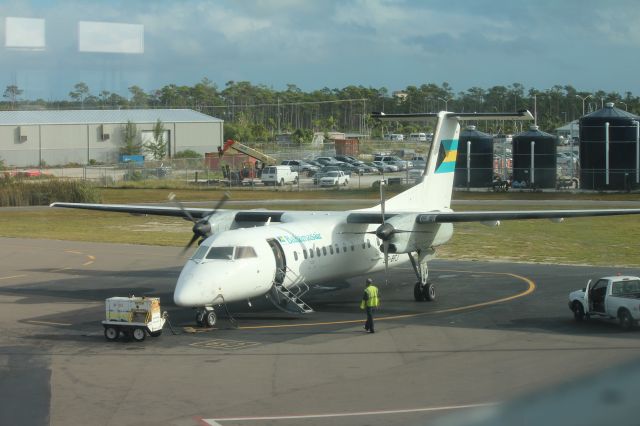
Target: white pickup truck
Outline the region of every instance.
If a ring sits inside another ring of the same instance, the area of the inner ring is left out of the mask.
[[[569,296],[569,307],[573,313],[576,320],[581,321],[595,316],[617,320],[623,329],[629,330],[635,326],[640,318],[640,278],[633,276],[609,276],[598,279],[594,284],[590,279],[584,289],[571,292]]]
[[[327,173],[327,174],[320,178],[319,182],[321,186],[325,187],[330,186],[341,186],[339,185],[346,186],[349,182],[349,177],[342,171],[331,171]]]

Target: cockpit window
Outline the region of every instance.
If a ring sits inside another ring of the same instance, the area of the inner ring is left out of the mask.
[[[211,249],[208,253],[206,257],[208,259],[212,259],[233,260],[233,255],[234,247],[211,247]]]
[[[235,257],[233,258],[238,259],[249,258],[253,258],[257,257],[257,255],[253,247],[247,246],[238,246],[237,248],[236,246]]]
[[[191,259],[198,260],[199,260],[203,259],[206,253],[209,249],[209,246],[202,245],[201,244],[193,255],[192,255]]]

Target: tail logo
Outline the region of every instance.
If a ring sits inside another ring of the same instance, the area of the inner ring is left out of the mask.
[[[456,160],[457,156],[458,140],[442,140],[440,146],[437,164],[435,170],[435,174],[446,173],[453,173],[455,169]]]

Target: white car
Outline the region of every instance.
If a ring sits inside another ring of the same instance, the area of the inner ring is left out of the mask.
[[[319,182],[321,187],[338,186],[346,186],[349,182],[349,177],[341,171],[331,171],[321,178]]]
[[[385,163],[381,161],[374,161],[369,164],[371,164],[375,167],[381,172],[387,173],[390,172],[396,172],[399,170],[398,166],[390,164]]]

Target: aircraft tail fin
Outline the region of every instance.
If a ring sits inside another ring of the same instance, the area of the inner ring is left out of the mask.
[[[421,212],[448,209],[450,208],[461,121],[470,121],[503,119],[520,120],[528,120],[533,118],[529,111],[524,110],[516,113],[454,113],[443,111],[436,114],[429,113],[413,114],[399,114],[387,115],[379,113],[373,114],[374,118],[398,121],[413,121],[437,118],[437,122],[433,140],[427,159],[422,181],[414,186],[386,201],[386,211],[409,212]],[[377,206],[367,210],[373,211],[381,207]]]

